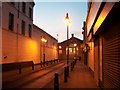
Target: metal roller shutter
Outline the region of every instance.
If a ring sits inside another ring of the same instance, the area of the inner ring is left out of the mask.
[[[103,84],[105,88],[120,88],[120,23],[118,23],[112,26],[109,26],[109,32],[106,32],[103,37],[103,78],[104,82]]]

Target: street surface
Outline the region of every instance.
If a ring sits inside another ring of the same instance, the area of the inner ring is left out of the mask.
[[[11,74],[6,73],[8,74],[3,74],[3,88],[41,88],[45,86],[43,85],[45,85],[51,81],[54,77],[54,73],[56,72],[61,73],[63,72],[63,68],[65,67],[66,63],[64,62],[56,64],[52,64],[52,66],[49,66],[43,69],[39,69],[37,68],[36,70],[32,71],[28,68],[27,67],[26,71],[21,72],[24,74],[15,74],[18,73],[18,72],[15,73],[15,71],[13,71],[14,73],[16,76],[12,76],[14,74],[12,73],[13,74],[9,73]],[[25,72],[27,71],[30,73]],[[11,75],[12,77],[10,78]]]

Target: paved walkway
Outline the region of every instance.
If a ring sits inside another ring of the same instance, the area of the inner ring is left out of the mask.
[[[15,70],[7,72],[2,73],[2,80],[3,88],[23,88],[21,87],[25,88],[23,87],[31,88],[40,88],[44,87],[42,86],[44,84],[46,85],[46,81],[47,82],[48,82],[47,78],[50,78],[48,77],[50,76],[48,74],[60,68],[65,65],[67,65],[63,62],[58,62],[60,63],[51,64],[48,66],[40,68],[40,66],[35,66],[34,72],[31,68],[31,67],[26,68],[22,69],[22,73],[20,74],[19,75],[18,70]],[[42,85],[39,85],[36,87],[35,84],[37,84],[36,80],[37,81],[41,81],[42,84]],[[39,79],[44,78],[44,76],[48,76],[44,81],[45,81],[43,84],[43,80],[42,81]],[[54,75],[55,74],[51,75],[54,76]],[[49,81],[49,82],[52,80],[52,79]],[[34,83],[34,86],[33,84]]]
[[[94,80],[87,66],[85,66],[82,62],[78,61],[77,62],[73,70],[74,71],[70,71],[70,77],[68,78],[68,82],[66,83],[64,83],[64,75],[63,74],[59,75],[59,88],[98,88],[97,85],[96,85]],[[54,88],[54,81],[52,81],[43,88]]]

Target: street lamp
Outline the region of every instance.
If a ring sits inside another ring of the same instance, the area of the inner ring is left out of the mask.
[[[74,44],[74,59],[76,59],[76,52],[77,54],[76,48],[77,44],[75,42]]]
[[[69,47],[68,43],[69,35],[69,28],[70,20],[67,12],[65,19],[65,22],[67,26],[67,75],[69,78],[69,64],[68,66],[69,62]]]
[[[69,33],[69,28],[70,20],[67,12],[65,19],[65,22],[67,26],[67,49],[68,47],[67,52],[67,67],[69,63],[69,60],[68,62],[69,59],[69,46],[68,48],[69,44],[68,46]]]
[[[47,41],[45,38],[42,37],[41,39],[42,43],[44,43],[42,44],[43,45],[43,62],[45,62],[45,45]],[[44,45],[43,44],[44,44]]]

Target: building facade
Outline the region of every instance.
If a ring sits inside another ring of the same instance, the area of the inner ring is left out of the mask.
[[[57,48],[58,44],[58,41],[46,32],[39,28],[38,26],[34,25],[33,26],[33,39],[36,41],[39,53],[38,51],[37,56],[38,57],[37,60],[39,64],[39,60],[42,61],[46,60],[44,61],[46,61],[58,59],[58,52]],[[44,38],[46,40],[44,43]]]
[[[2,2],[2,52],[1,57],[2,55],[2,60],[1,64],[14,63],[22,62],[33,61],[34,64],[37,64],[43,61],[43,56],[45,61],[48,60],[58,59],[57,58],[57,40],[53,37],[35,25],[33,23],[33,12],[34,2]],[[40,40],[43,39],[47,41],[45,42]]]
[[[86,21],[83,28],[84,42],[83,49],[85,53],[84,52],[84,57],[87,52],[87,57],[86,61],[88,62],[87,66],[88,65],[93,75],[97,85],[100,87],[105,88],[120,88],[120,67],[120,62],[119,64],[120,58],[120,36],[119,38],[120,34],[120,12],[119,14],[120,8],[120,2],[89,2],[88,5],[88,12],[87,16]]]
[[[82,47],[82,40],[79,39],[75,37],[74,38],[74,34],[71,35],[73,36],[69,39],[58,44],[58,58],[61,60],[66,60],[67,58],[67,54],[69,54],[69,60],[78,59],[82,59],[83,57],[82,50],[81,45]]]

